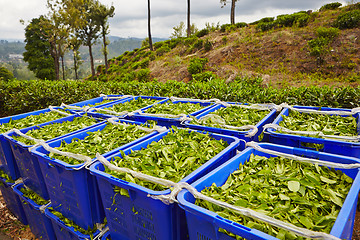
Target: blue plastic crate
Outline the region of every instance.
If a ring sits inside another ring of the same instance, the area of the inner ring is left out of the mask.
[[[276,144],[309,149],[315,150],[314,144],[319,144],[316,146],[322,146],[316,150],[329,153],[344,155],[347,156],[360,158],[360,142],[348,142],[344,141],[302,136],[294,134],[279,133],[274,128],[269,128],[264,131],[264,141]],[[274,120],[273,124],[279,124],[283,119],[282,115],[289,116],[289,108],[284,108],[278,117]],[[320,110],[327,111],[352,111],[349,109],[328,108],[324,107]],[[358,136],[360,133],[360,113],[353,115],[357,120],[357,128]],[[296,108],[305,109],[309,109],[318,110],[319,108],[315,107],[293,106]]]
[[[18,184],[13,189],[16,194],[20,197],[25,214],[28,221],[28,223],[32,232],[37,238],[47,240],[56,240],[56,239],[51,222],[45,215],[46,214],[40,210],[41,206],[35,203],[34,201],[23,196],[24,194],[19,190],[25,187],[24,184]]]
[[[95,107],[101,107],[105,106],[114,102],[122,101],[130,97],[123,95],[108,95],[105,97],[101,96],[99,97],[87,100],[76,103],[70,104],[70,106],[75,106],[80,107],[91,106],[98,105]],[[105,100],[106,100],[106,97],[120,97],[119,99],[115,99],[111,100],[112,102],[105,103],[101,103]]]
[[[20,177],[20,174],[17,166],[10,146],[7,140],[5,139],[3,134],[0,134],[0,168],[8,174],[11,178],[15,180]],[[0,119],[0,124],[8,123],[12,120],[17,120],[25,118],[31,115],[37,115],[45,113],[50,111],[50,109],[42,109],[44,110],[40,110],[27,113],[6,117]],[[59,107],[58,107],[54,107],[54,109],[63,109]]]
[[[27,145],[14,139],[13,137],[17,133],[11,133],[7,134],[4,134],[5,139],[8,141],[11,147],[13,154],[15,160],[24,183],[30,188],[45,199],[49,199],[48,192],[46,188],[44,178],[40,168],[39,163],[36,157],[33,157],[29,151],[29,148],[33,147],[33,145]],[[82,117],[82,113],[81,115],[74,115],[59,119],[49,122],[35,126],[27,128],[21,130],[21,132],[25,134],[27,132],[31,130],[38,129],[45,126],[55,123],[61,123],[67,121],[73,121],[77,117]],[[101,120],[99,119],[97,124],[87,127],[83,129],[72,132],[62,136],[57,137],[46,142],[56,141],[58,139],[83,131],[99,124],[101,124]]]
[[[181,118],[180,117],[176,118],[170,118],[153,116],[149,116],[143,115],[137,113],[131,116],[126,116],[127,119],[143,122],[150,121],[155,121],[160,125],[168,127],[175,126],[179,127],[183,127]],[[197,111],[187,115],[188,116],[193,116],[195,117],[200,114],[215,106],[215,104],[211,102],[204,102],[193,100],[186,100],[172,101],[169,99],[158,104],[167,104],[188,103],[199,104],[204,107],[203,108]],[[143,110],[141,111],[145,113],[145,115],[147,110],[153,106],[154,105],[141,109]]]
[[[104,215],[101,201],[95,177],[91,176],[88,170],[84,168],[84,163],[76,165],[71,165],[59,160],[48,157],[48,152],[42,147],[38,147],[31,151],[32,156],[38,160],[41,170],[45,180],[45,184],[49,194],[50,199],[55,210],[60,212],[66,217],[72,220],[81,227],[85,228],[96,223],[102,222]],[[108,123],[103,123],[93,127],[52,141],[48,143],[50,147],[59,147],[62,141],[69,143],[74,139],[83,139],[87,136],[89,132],[93,132],[104,129]],[[146,135],[117,149],[104,154],[105,157],[120,150],[125,149],[137,143],[157,135],[157,131]],[[140,124],[140,123],[124,120],[120,122],[131,124]]]
[[[186,190],[182,190],[179,194],[177,198],[181,207],[186,211],[186,215],[189,232],[190,240],[201,239],[235,239],[218,231],[221,228],[248,239],[277,239],[260,231],[246,227],[242,225],[221,217],[215,213],[194,204],[195,200],[191,193]],[[330,234],[342,239],[351,239],[355,217],[357,201],[360,188],[360,178],[359,169],[352,169],[350,170],[342,170],[345,174],[354,179],[352,186],[338,215],[335,223]],[[192,184],[199,192],[215,183],[218,186],[222,186],[226,181],[230,174],[239,168],[239,164],[243,164],[249,159],[252,154],[268,157],[272,156],[249,147],[224,164]],[[259,144],[263,148],[275,151],[323,160],[338,163],[359,163],[358,159],[304,149],[290,147],[272,144],[263,143]]]
[[[258,128],[258,132],[252,137],[246,137],[245,135],[249,133],[249,131],[238,131],[229,129],[212,127],[201,125],[192,124],[191,121],[186,121],[184,124],[185,127],[202,131],[206,131],[211,132],[227,135],[233,136],[244,140],[247,141],[259,141],[258,137],[262,133],[264,125],[270,123],[275,119],[276,115],[276,109],[269,111],[269,114],[254,126]],[[222,108],[226,108],[226,106],[219,104],[218,104],[207,110],[196,116],[194,117],[198,119],[199,119],[218,110]],[[231,104],[240,104],[238,103],[228,103]]]
[[[98,106],[97,108],[102,109],[109,108],[114,106],[118,104],[121,104],[135,100],[136,100],[139,98],[148,99],[152,99],[157,100],[159,101],[155,103],[138,110],[144,110],[150,107],[155,104],[161,103],[167,100],[169,98],[164,97],[160,97],[144,96],[133,96],[135,97],[131,97],[102,106]],[[94,110],[90,110],[89,113],[91,115],[97,117],[104,117],[108,118],[116,116],[114,115],[108,114],[104,112],[105,113],[98,112]],[[124,118],[126,115],[125,113],[124,115],[118,116],[116,117],[120,117]]]
[[[83,234],[77,231],[72,227],[65,225],[63,221],[61,221],[58,217],[51,213],[49,209],[47,207],[45,210],[45,214],[47,218],[51,221],[54,232],[57,240],[88,240],[93,239],[101,232],[98,230],[93,234],[93,236]],[[51,207],[52,205],[48,206]]]
[[[104,172],[104,167],[100,162],[96,162],[90,166],[90,173],[95,175],[97,179],[109,227],[109,232],[113,239],[155,239],[159,240],[178,239],[186,239],[187,235],[185,217],[184,212],[175,204],[167,205],[160,201],[148,197],[148,194],[157,195],[169,194],[171,190],[159,191],[154,191],[131,182],[116,178]],[[238,139],[233,137],[211,133],[209,135],[218,140],[221,139],[228,142],[229,146],[196,170],[180,181],[191,183],[218,166],[236,154],[236,149],[239,143]],[[170,132],[171,130],[165,132],[125,150],[124,153],[128,154],[132,151],[140,150],[147,147],[151,142],[159,140]],[[129,192],[130,197],[115,194],[114,189],[115,186],[125,189]],[[117,156],[121,157],[121,152],[107,157],[108,161]]]
[[[13,183],[6,182],[6,180],[2,178],[0,178],[0,190],[5,202],[8,209],[16,216],[19,221],[25,225],[29,224],[28,223],[25,213],[18,195],[16,195],[12,188],[15,184]]]
[[[102,236],[101,240],[111,240],[111,237],[109,232],[106,233]]]

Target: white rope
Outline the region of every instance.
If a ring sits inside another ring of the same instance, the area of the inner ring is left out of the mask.
[[[115,171],[123,173],[128,173],[132,175],[132,176],[141,180],[150,182],[171,188],[172,187],[174,188],[169,195],[154,195],[148,194],[148,196],[154,199],[163,201],[166,204],[171,204],[178,201],[176,199],[177,194],[183,189],[187,189],[195,198],[201,199],[212,203],[217,205],[237,212],[245,216],[247,216],[269,224],[295,233],[298,235],[309,238],[327,239],[340,240],[340,239],[329,234],[319,232],[315,232],[307,229],[298,227],[292,224],[284,222],[260,213],[250,209],[232,205],[222,201],[216,200],[201,193],[196,190],[196,189],[185,182],[177,183],[167,180],[151,176],[138,172],[132,170],[127,168],[121,168],[114,165],[108,161],[102,156],[97,152],[96,157],[104,166],[108,167],[111,171]]]
[[[147,132],[152,132],[156,131],[160,133],[164,132],[168,130],[166,127],[162,127],[157,125],[154,125],[153,128],[148,128],[140,126],[141,125],[134,124],[137,129]],[[120,120],[119,118],[115,117],[111,118],[108,118],[107,121],[112,124],[114,125],[118,125],[129,126],[129,124],[125,123],[117,122],[115,121]]]
[[[360,107],[354,108],[349,111],[336,110],[332,111],[326,111],[313,109],[309,109],[297,108],[291,106],[285,103],[282,104],[278,106],[280,106],[283,108],[289,108],[290,110],[297,111],[303,113],[310,113],[328,115],[353,115],[357,113],[360,113]]]
[[[353,169],[360,168],[360,163],[347,164],[337,163],[310,158],[307,158],[290,154],[275,151],[267,149],[262,148],[258,143],[254,142],[250,142],[246,143],[246,147],[251,147],[258,151],[269,154],[279,156],[290,159],[294,160],[313,164],[317,164],[323,166],[331,168],[344,169]]]
[[[211,121],[216,123],[220,125],[222,127],[235,130],[242,131],[249,130],[248,133],[246,133],[245,137],[251,137],[255,136],[258,131],[258,129],[256,126],[252,125],[246,125],[238,127],[229,125],[227,125],[225,121],[221,116],[214,114],[209,114],[205,116],[204,116],[197,120],[194,121],[198,122],[202,124],[207,122],[206,121],[207,119],[211,119]],[[193,120],[192,118],[191,120]]]
[[[135,116],[133,115],[138,114],[142,116],[157,117],[164,118],[168,118],[175,119],[179,118],[179,121],[183,122],[185,121],[189,121],[193,119],[189,117],[185,114],[180,114],[176,115],[170,114],[153,114],[140,111],[142,110],[138,110],[133,112],[132,112],[127,115],[130,116]]]
[[[63,102],[60,106],[68,109],[77,110],[87,112],[91,109],[92,109],[92,107],[86,106],[81,107],[77,106],[74,106],[68,105],[64,103]]]
[[[50,111],[56,112],[63,115],[68,116],[70,116],[73,115],[62,111],[60,111],[54,108],[54,106],[49,106]]]
[[[118,100],[127,98],[132,97],[133,97],[132,95],[128,95],[116,96],[109,96],[104,94],[100,94],[100,98],[101,97],[105,100]]]
[[[271,128],[276,129],[274,130],[281,131],[286,133],[295,134],[301,134],[306,135],[317,136],[329,139],[337,139],[351,141],[358,141],[360,140],[360,136],[349,136],[331,135],[327,135],[320,131],[294,131],[284,127],[282,127],[276,124],[267,124],[262,128],[265,130]]]

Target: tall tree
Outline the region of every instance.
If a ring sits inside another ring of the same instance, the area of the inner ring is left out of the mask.
[[[153,51],[153,47],[151,33],[151,26],[150,19],[151,21],[150,8],[150,0],[148,0],[148,38],[150,50]]]
[[[51,30],[45,27],[52,25],[50,24],[43,24],[49,21],[45,16],[39,16],[41,17],[32,19],[30,23],[26,26],[25,31],[25,52],[23,53],[24,61],[28,62],[28,68],[35,73],[35,76],[40,79],[48,79],[52,80],[56,79],[55,62],[52,53],[53,50],[50,41],[48,37]]]
[[[78,73],[79,67],[81,63],[81,61],[79,49],[82,43],[76,36],[72,36],[72,37],[69,41],[70,47],[73,52],[73,58],[74,66],[75,78],[76,80],[80,78],[79,77]]]
[[[235,10],[236,2],[239,0],[231,0],[231,9],[230,20],[231,24],[235,24]],[[220,0],[220,3],[223,5],[221,6],[222,8],[227,5],[228,0]]]
[[[108,52],[107,48],[108,42],[106,39],[106,35],[110,34],[109,33],[109,29],[108,18],[112,17],[116,14],[114,13],[115,9],[113,5],[109,8],[98,1],[96,1],[94,11],[95,16],[94,16],[97,23],[100,27],[101,29],[101,33],[103,41],[103,52],[105,60],[105,71],[107,72],[108,67],[108,63],[107,56]]]
[[[76,34],[82,41],[84,45],[88,47],[89,51],[92,76],[93,79],[95,77],[95,73],[94,60],[92,52],[92,47],[96,42],[99,37],[100,27],[97,23],[95,15],[95,10],[96,6],[94,1],[92,0],[85,0],[83,6],[85,10],[84,15],[84,19],[86,23],[86,24],[82,25],[77,31]]]
[[[187,37],[190,37],[191,33],[191,29],[190,16],[190,0],[187,0],[187,8],[188,6],[187,11]]]

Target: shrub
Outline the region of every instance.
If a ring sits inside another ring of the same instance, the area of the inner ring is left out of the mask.
[[[207,38],[204,44],[204,47],[205,51],[210,51],[212,48],[213,44],[210,40],[209,42],[209,38],[208,40]]]
[[[172,49],[175,48],[178,44],[182,42],[182,38],[178,38],[174,39],[171,39],[169,43],[168,42],[168,46]]]
[[[200,30],[200,31],[195,34],[198,38],[200,38],[208,34],[209,34],[209,30],[205,28],[205,29]]]
[[[353,10],[339,15],[337,19],[334,23],[335,26],[341,29],[349,29],[354,28],[360,26],[360,10]]]
[[[204,70],[205,66],[208,61],[208,59],[206,58],[194,58],[190,60],[190,63],[188,67],[188,72],[192,75],[200,73]]]
[[[147,58],[143,59],[140,63],[139,61],[139,66],[143,69],[147,68],[149,66],[150,60],[149,58]]]
[[[252,23],[249,24],[251,25],[256,25],[260,23],[268,23],[273,22],[275,18],[273,17],[267,17],[263,18],[259,20]]]
[[[284,14],[286,15],[281,15],[277,16],[276,21],[277,24],[281,27],[289,27],[293,26],[293,24],[295,20],[295,16],[293,14],[289,15],[291,14]]]
[[[246,27],[249,25],[245,22],[240,22],[235,24],[237,28],[241,28]]]
[[[220,31],[223,32],[230,32],[236,29],[237,28],[236,25],[228,24],[223,24],[222,26],[221,24]]]
[[[0,67],[0,80],[7,80],[5,81],[9,80],[14,79],[14,77],[13,73],[9,71],[9,70],[4,67]]]
[[[158,49],[162,47],[164,43],[162,40],[161,42],[157,42],[153,44],[153,47],[156,49]]]
[[[156,52],[157,56],[161,56],[168,52],[172,51],[171,50],[168,45],[165,44],[163,45],[159,48],[156,50]]]
[[[339,35],[339,29],[337,28],[329,27],[331,28],[319,27],[316,31],[316,35],[321,38],[321,37],[324,38],[329,39],[327,40],[331,41]]]
[[[275,27],[275,23],[273,22],[261,22],[257,24],[256,29],[265,32],[263,31],[267,31],[273,29]]]
[[[210,71],[206,71],[206,72],[194,74],[192,75],[193,79],[193,80],[203,82],[207,82],[213,79],[216,79],[217,77],[217,75]]]
[[[332,10],[339,8],[341,5],[342,7],[342,4],[338,2],[333,2],[335,3],[331,3],[323,5],[319,10],[321,13],[321,11]]]
[[[195,43],[198,39],[196,36],[192,36],[184,39],[184,44],[187,46],[189,46]]]
[[[196,49],[200,50],[203,46],[204,45],[204,41],[201,39],[199,39],[194,43],[193,48]]]
[[[298,27],[303,27],[307,26],[310,19],[310,16],[307,14],[303,14],[297,18],[296,23]]]
[[[137,72],[137,77],[138,81],[142,82],[146,82],[149,81],[150,77],[150,71],[147,67],[146,69],[142,69]]]

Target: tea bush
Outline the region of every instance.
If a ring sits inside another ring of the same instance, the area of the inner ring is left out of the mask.
[[[197,58],[197,57],[190,60],[190,63],[188,67],[188,71],[191,75],[200,73],[204,70],[206,63],[207,65],[208,59],[206,58]]]
[[[330,10],[334,10],[342,6],[342,4],[338,2],[333,2],[335,3],[331,3],[323,5],[319,10],[320,12],[323,11]]]
[[[349,29],[353,28],[358,27],[360,26],[360,10],[351,10],[353,11],[346,12],[339,15],[337,19],[334,23],[334,27],[335,26],[341,29]]]

